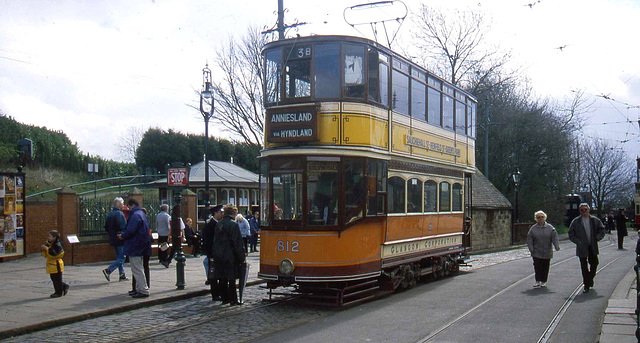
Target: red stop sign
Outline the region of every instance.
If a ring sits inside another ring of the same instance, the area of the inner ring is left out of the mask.
[[[188,172],[187,168],[169,168],[167,174],[167,178],[168,186],[188,186]]]

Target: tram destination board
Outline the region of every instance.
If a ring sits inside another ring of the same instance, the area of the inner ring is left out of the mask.
[[[267,128],[267,141],[273,143],[296,142],[308,142],[317,140],[317,113],[315,105],[311,106],[292,107],[284,109],[272,110],[267,110],[266,116]]]

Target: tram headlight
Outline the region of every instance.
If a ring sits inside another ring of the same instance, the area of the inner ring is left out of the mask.
[[[284,259],[280,262],[279,267],[280,272],[286,275],[289,275],[294,271],[295,267],[293,261],[287,258],[288,259]]]

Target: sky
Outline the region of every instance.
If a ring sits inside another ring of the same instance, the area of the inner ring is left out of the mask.
[[[277,0],[202,1],[198,0],[94,0],[90,1],[34,0],[0,0],[0,111],[20,122],[63,131],[85,153],[119,161],[124,160],[118,149],[119,142],[134,128],[145,130],[151,127],[188,133],[204,134],[204,122],[199,112],[187,105],[197,106],[203,68],[207,62],[212,66],[216,52],[234,37],[241,37],[250,27],[271,28],[276,24]],[[398,38],[392,49],[400,45],[410,47],[414,18],[423,3],[436,8],[481,11],[492,23],[488,40],[513,54],[512,63],[529,82],[536,96],[560,104],[571,98],[576,90],[581,90],[592,105],[585,115],[584,140],[601,137],[633,159],[640,155],[640,128],[638,122],[640,111],[640,44],[636,38],[640,30],[640,0],[621,0],[405,0],[409,15],[399,28]],[[359,31],[346,24],[343,15],[345,8],[367,2],[346,0],[302,1],[285,0],[285,23],[290,24],[296,21],[308,23],[288,35],[335,34],[372,37],[367,26],[358,26]],[[224,137],[213,120],[209,129],[211,136]],[[220,75],[213,67],[213,80]]]

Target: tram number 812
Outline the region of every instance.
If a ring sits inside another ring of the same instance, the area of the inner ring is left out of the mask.
[[[277,248],[278,252],[299,252],[299,242],[297,241],[291,241],[293,242],[279,240],[277,243]]]

